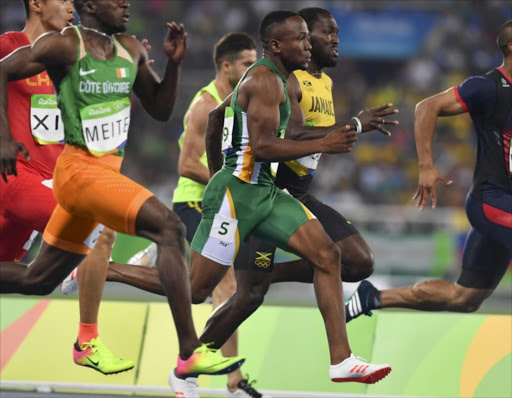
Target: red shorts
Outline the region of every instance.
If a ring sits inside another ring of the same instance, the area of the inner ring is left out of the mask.
[[[0,237],[0,261],[19,261],[30,247],[30,238],[34,230],[42,233],[56,205],[51,186],[51,181],[37,174],[31,169],[18,162],[17,166],[18,176],[8,176],[8,184],[0,178]]]
[[[70,252],[81,254],[88,254],[91,245],[95,241],[89,242],[99,222],[113,230],[132,235],[135,234],[136,217],[144,202],[154,195],[150,191],[126,177],[120,174],[122,158],[118,156],[108,155],[98,158],[93,156],[86,150],[78,147],[66,145],[56,164],[54,175],[54,193],[58,203],[45,230],[43,237],[44,241],[51,245]]]

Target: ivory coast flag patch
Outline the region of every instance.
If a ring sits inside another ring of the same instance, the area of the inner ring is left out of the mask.
[[[116,69],[117,77],[120,78],[127,78],[128,76],[128,69],[126,68],[118,68]]]

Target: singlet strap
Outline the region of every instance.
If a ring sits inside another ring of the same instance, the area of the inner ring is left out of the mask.
[[[71,27],[74,29],[76,35],[77,35],[79,42],[78,55],[77,53],[78,58],[78,62],[79,61],[87,56],[86,55],[85,47],[81,31],[80,27],[75,25],[75,26]]]
[[[130,62],[133,63],[133,59],[131,55],[126,49],[124,46],[115,35],[113,35],[114,43],[116,47],[117,51],[117,56],[121,58],[125,59]]]

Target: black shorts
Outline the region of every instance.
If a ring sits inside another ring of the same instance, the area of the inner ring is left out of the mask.
[[[236,258],[234,264],[236,270],[243,270],[265,272],[271,272],[273,268],[275,252],[275,247],[261,240],[250,235],[243,243],[240,248]],[[349,236],[354,235],[359,233],[353,224],[331,207],[323,203],[310,194],[300,200],[317,218],[324,228],[327,233],[334,242],[341,240]]]
[[[202,215],[202,202],[182,202],[178,203],[173,203],[173,210],[179,217],[181,221],[185,224],[186,228],[186,238],[189,243],[192,242],[192,239],[201,221]]]

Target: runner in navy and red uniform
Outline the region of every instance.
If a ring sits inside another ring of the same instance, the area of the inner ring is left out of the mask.
[[[379,291],[369,281],[363,281],[346,304],[347,321],[353,319],[362,314],[370,315],[373,309],[388,307],[399,307],[430,311],[472,312],[477,310],[485,299],[493,292],[511,263],[512,257],[512,160],[511,156],[512,130],[512,20],[508,20],[501,28],[496,42],[503,55],[503,65],[482,76],[470,77],[460,85],[426,99],[418,104],[416,110],[415,135],[420,167],[419,186],[414,198],[421,209],[425,208],[430,197],[434,209],[437,201],[435,187],[437,182],[450,186],[452,182],[445,180],[435,166],[432,157],[432,141],[438,116],[449,116],[469,112],[478,138],[477,156],[473,184],[466,200],[466,213],[472,227],[468,235],[463,254],[461,275],[455,284],[439,280],[423,282],[410,287]]]

